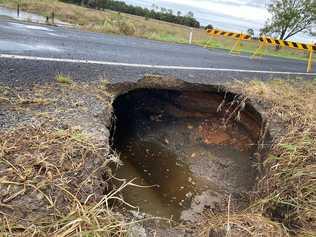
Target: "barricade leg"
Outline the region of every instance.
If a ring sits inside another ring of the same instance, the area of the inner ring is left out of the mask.
[[[235,43],[230,52],[231,54],[234,53],[240,53],[239,47],[240,48],[241,39],[238,39]]]
[[[313,59],[313,50],[309,50],[309,57],[308,61],[307,72],[311,72],[312,71],[312,67],[313,61],[312,63]]]
[[[261,52],[262,48],[263,50],[264,44],[263,42],[260,42],[259,46],[254,53],[251,58],[253,59],[257,57],[255,56],[263,55],[263,52]]]

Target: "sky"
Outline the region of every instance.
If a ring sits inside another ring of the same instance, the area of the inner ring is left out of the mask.
[[[196,19],[199,20],[202,25],[212,24],[216,28],[222,29],[228,31],[241,32],[245,32],[250,28],[254,29],[256,35],[258,34],[260,29],[264,26],[264,24],[270,15],[266,8],[271,1],[272,0],[125,0],[126,3],[139,6],[146,7],[152,10],[152,5],[154,4],[158,6],[173,10],[175,14],[179,10],[184,14],[189,11],[193,12]],[[299,34],[289,39],[295,41],[299,41],[307,43],[316,42],[316,37],[313,37],[308,34]]]

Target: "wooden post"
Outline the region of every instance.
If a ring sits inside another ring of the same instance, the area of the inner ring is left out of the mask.
[[[17,7],[17,17],[21,16],[20,15],[20,4],[18,2]]]
[[[54,19],[55,15],[53,10],[51,15],[52,21],[51,19],[53,26],[54,24]]]
[[[192,44],[193,33],[193,29],[191,27],[189,35],[189,44]]]

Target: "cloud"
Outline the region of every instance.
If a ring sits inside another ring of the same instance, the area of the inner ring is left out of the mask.
[[[184,5],[192,8],[193,13],[195,9],[200,10],[207,11],[210,13],[218,14],[226,16],[240,19],[252,22],[258,24],[263,25],[266,20],[269,16],[269,14],[265,7],[265,0],[257,0],[253,1],[247,0],[185,0],[187,1],[179,0],[162,0],[158,2],[165,3],[171,3],[179,5]],[[253,4],[249,4],[250,1]]]

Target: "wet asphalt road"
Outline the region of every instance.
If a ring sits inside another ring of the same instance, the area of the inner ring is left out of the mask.
[[[201,47],[160,42],[124,36],[83,32],[75,29],[39,25],[17,22],[5,19],[0,19],[0,54],[4,54],[65,59],[91,60],[135,64],[194,67],[259,71],[304,73],[306,69],[306,62],[293,60],[267,57],[261,59],[253,60],[247,56],[229,55],[226,51],[205,49]],[[131,67],[122,65],[106,65],[42,61],[19,59],[10,59],[0,58],[0,82],[5,84],[24,85],[29,85],[35,82],[44,82],[51,81],[57,73],[63,73],[71,75],[75,80],[88,81],[99,79],[107,79],[113,82],[132,81],[138,80],[146,74],[156,74],[169,75],[189,81],[203,83],[217,83],[235,79],[246,80],[253,79],[290,78],[295,77],[311,79],[315,75],[295,75],[255,72],[223,71],[189,70],[158,68]]]

